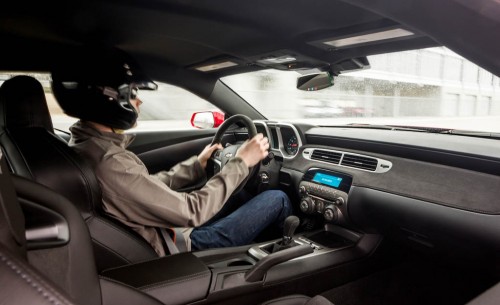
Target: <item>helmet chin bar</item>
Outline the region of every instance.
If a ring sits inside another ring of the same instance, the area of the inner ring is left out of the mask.
[[[130,84],[123,84],[116,89],[112,87],[101,87],[99,86],[95,87],[102,96],[104,96],[107,101],[100,101],[108,105],[106,113],[109,119],[99,119],[94,121],[110,127],[114,130],[117,129],[124,130],[132,128],[136,126],[138,114],[137,112],[130,102],[132,92],[134,85]]]
[[[102,94],[117,102],[118,105],[123,109],[127,111],[130,111],[135,112],[134,108],[130,103],[132,89],[132,85],[126,84],[122,84],[124,85],[119,86],[118,91],[113,88],[109,87],[98,87],[101,91],[102,89]]]
[[[132,84],[124,84],[118,87],[118,96],[117,101],[120,106],[125,110],[135,112],[135,111],[134,107],[130,104],[130,97],[132,89]]]
[[[157,84],[151,81],[142,81],[140,82],[134,82],[130,85],[133,87],[137,87],[138,89],[145,90],[157,90],[158,86]]]

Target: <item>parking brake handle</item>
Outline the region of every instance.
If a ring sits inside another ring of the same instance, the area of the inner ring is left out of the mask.
[[[304,245],[297,246],[279,251],[268,255],[260,260],[249,270],[245,274],[245,280],[248,282],[254,282],[262,280],[267,271],[272,267],[278,264],[292,259],[298,257],[312,253],[314,249],[308,244],[302,244]]]

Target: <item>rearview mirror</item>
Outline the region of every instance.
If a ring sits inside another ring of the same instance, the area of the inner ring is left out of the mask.
[[[334,85],[334,80],[333,76],[337,76],[340,74],[367,69],[371,68],[367,57],[358,57],[356,58],[351,58],[332,64],[329,68],[329,72],[314,73],[301,76],[297,79],[297,89],[307,91],[315,91],[330,87]]]
[[[321,72],[319,73],[310,74],[298,77],[297,82],[297,89],[307,91],[315,91],[323,89],[328,87],[333,86],[333,78],[330,73],[326,72]]]
[[[225,114],[219,111],[207,111],[203,112],[194,112],[191,118],[191,125],[196,128],[202,129],[213,128],[219,127],[224,121]]]

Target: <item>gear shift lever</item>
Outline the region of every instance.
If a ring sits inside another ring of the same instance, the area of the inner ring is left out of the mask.
[[[282,250],[293,247],[293,246],[297,245],[296,243],[292,243],[294,233],[297,227],[299,226],[300,222],[299,218],[295,216],[290,216],[285,219],[283,229],[283,237],[281,241],[275,244],[272,251],[273,253]]]
[[[290,216],[285,219],[284,224],[284,229],[283,238],[281,244],[282,246],[286,246],[290,244],[292,242],[294,233],[300,222],[299,218],[295,216]]]

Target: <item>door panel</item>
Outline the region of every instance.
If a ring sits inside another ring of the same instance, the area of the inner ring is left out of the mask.
[[[136,134],[136,138],[128,148],[130,150],[137,154],[140,159],[144,162],[150,173],[155,173],[164,170],[168,170],[176,164],[192,156],[200,153],[206,145],[210,143],[215,133],[215,130],[188,130],[186,131],[169,131],[141,132]]]

